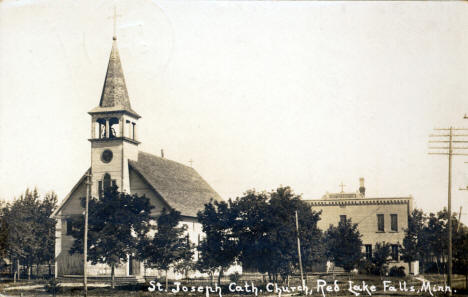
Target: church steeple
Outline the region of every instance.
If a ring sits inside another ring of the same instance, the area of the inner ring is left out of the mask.
[[[90,111],[91,119],[91,154],[92,194],[96,196],[100,194],[104,190],[112,185],[118,186],[120,190],[129,191],[130,187],[128,164],[128,160],[138,161],[138,146],[140,143],[137,136],[137,122],[140,117],[131,107],[119,54],[116,37],[114,36],[104,83],[100,98],[99,105]]]
[[[120,60],[117,44],[117,39],[114,35],[111,53],[109,59],[106,75],[100,99],[99,105],[88,113],[92,114],[104,112],[109,112],[122,111],[132,115],[139,119],[140,117],[131,107],[122,67]]]

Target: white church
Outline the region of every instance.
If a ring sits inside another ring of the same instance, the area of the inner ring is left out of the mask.
[[[156,218],[163,207],[176,209],[181,212],[183,219],[183,224],[187,225],[190,240],[197,245],[202,233],[201,226],[197,221],[196,214],[211,200],[222,200],[216,191],[191,167],[148,153],[139,150],[140,139],[137,137],[139,114],[131,108],[118,50],[116,37],[114,37],[104,84],[99,105],[90,111],[91,119],[91,165],[64,199],[52,216],[57,219],[55,249],[55,277],[83,275],[83,256],[78,254],[70,255],[69,252],[74,240],[71,234],[71,218],[83,215],[84,211],[79,199],[85,197],[87,187],[86,182],[87,176],[91,175],[91,196],[98,197],[106,188],[116,185],[120,191],[146,196],[154,207],[152,213]],[[132,276],[139,277],[152,272],[144,271],[143,264],[135,260],[129,255],[126,263],[115,268],[115,276]],[[90,261],[87,265],[88,275],[92,277],[110,276],[110,267],[104,264],[91,265]]]

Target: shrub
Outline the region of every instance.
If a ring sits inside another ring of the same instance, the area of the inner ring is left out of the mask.
[[[54,278],[52,278],[45,286],[46,293],[47,292],[53,294],[55,297],[55,294],[64,292],[63,291],[63,289],[58,280]]]
[[[359,273],[364,274],[374,275],[378,275],[380,274],[379,270],[376,266],[371,260],[367,259],[362,259],[359,265]]]
[[[406,276],[405,269],[403,266],[398,267],[394,266],[390,268],[389,275],[389,276],[400,277],[402,277]]]
[[[231,282],[235,282],[237,283],[240,279],[241,275],[237,272],[234,273],[229,275],[229,278]]]

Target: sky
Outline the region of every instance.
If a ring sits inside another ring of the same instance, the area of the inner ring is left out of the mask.
[[[235,198],[250,189],[270,191],[281,185],[290,186],[305,199],[318,199],[327,192],[340,192],[340,183],[346,184],[345,191],[354,192],[359,188],[359,177],[365,177],[367,197],[390,197],[413,196],[415,207],[436,211],[447,205],[448,157],[428,155],[428,140],[433,128],[468,127],[468,120],[462,118],[468,111],[468,9],[466,2],[422,2],[218,1],[188,1],[2,0],[0,7],[0,199],[9,200],[19,196],[28,187],[37,187],[41,193],[56,191],[62,200],[90,165],[90,117],[87,112],[98,105],[112,43],[114,5],[117,9],[118,46],[132,106],[142,117],[138,123],[141,150],[159,155],[162,148],[167,158],[189,165],[189,160],[193,160],[193,166],[224,199]],[[453,159],[453,211],[463,205],[462,220],[468,224],[468,191],[458,190],[468,185],[468,157],[458,156]]]

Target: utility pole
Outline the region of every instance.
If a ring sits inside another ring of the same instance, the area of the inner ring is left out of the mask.
[[[89,199],[91,187],[91,174],[90,172],[86,174],[86,187],[85,214],[84,231],[84,235],[83,258],[84,256],[83,263],[83,278],[84,296],[87,297],[87,250],[88,228],[88,212]]]
[[[301,254],[300,242],[299,233],[298,213],[296,210],[295,215],[296,223],[297,241],[297,245],[299,262],[301,278],[301,283],[303,288],[305,287],[305,283],[303,275],[303,270]]]
[[[459,214],[458,219],[457,229],[456,231],[458,234],[459,230],[461,221],[462,208],[464,207],[460,206]]]
[[[438,128],[434,129],[437,134],[429,134],[430,139],[437,139],[435,140],[429,140],[429,144],[438,143],[445,146],[436,146],[438,147],[429,146],[430,151],[429,154],[436,155],[444,155],[448,156],[448,232],[448,261],[447,276],[448,274],[447,282],[449,287],[452,288],[452,219],[451,208],[452,174],[452,160],[453,156],[468,156],[468,147],[459,145],[468,142],[466,138],[460,139],[456,137],[468,137],[468,134],[462,134],[468,130],[467,128],[456,128],[450,127],[448,128]],[[454,134],[454,131],[458,131],[459,134]],[[456,153],[453,152],[457,149]]]

